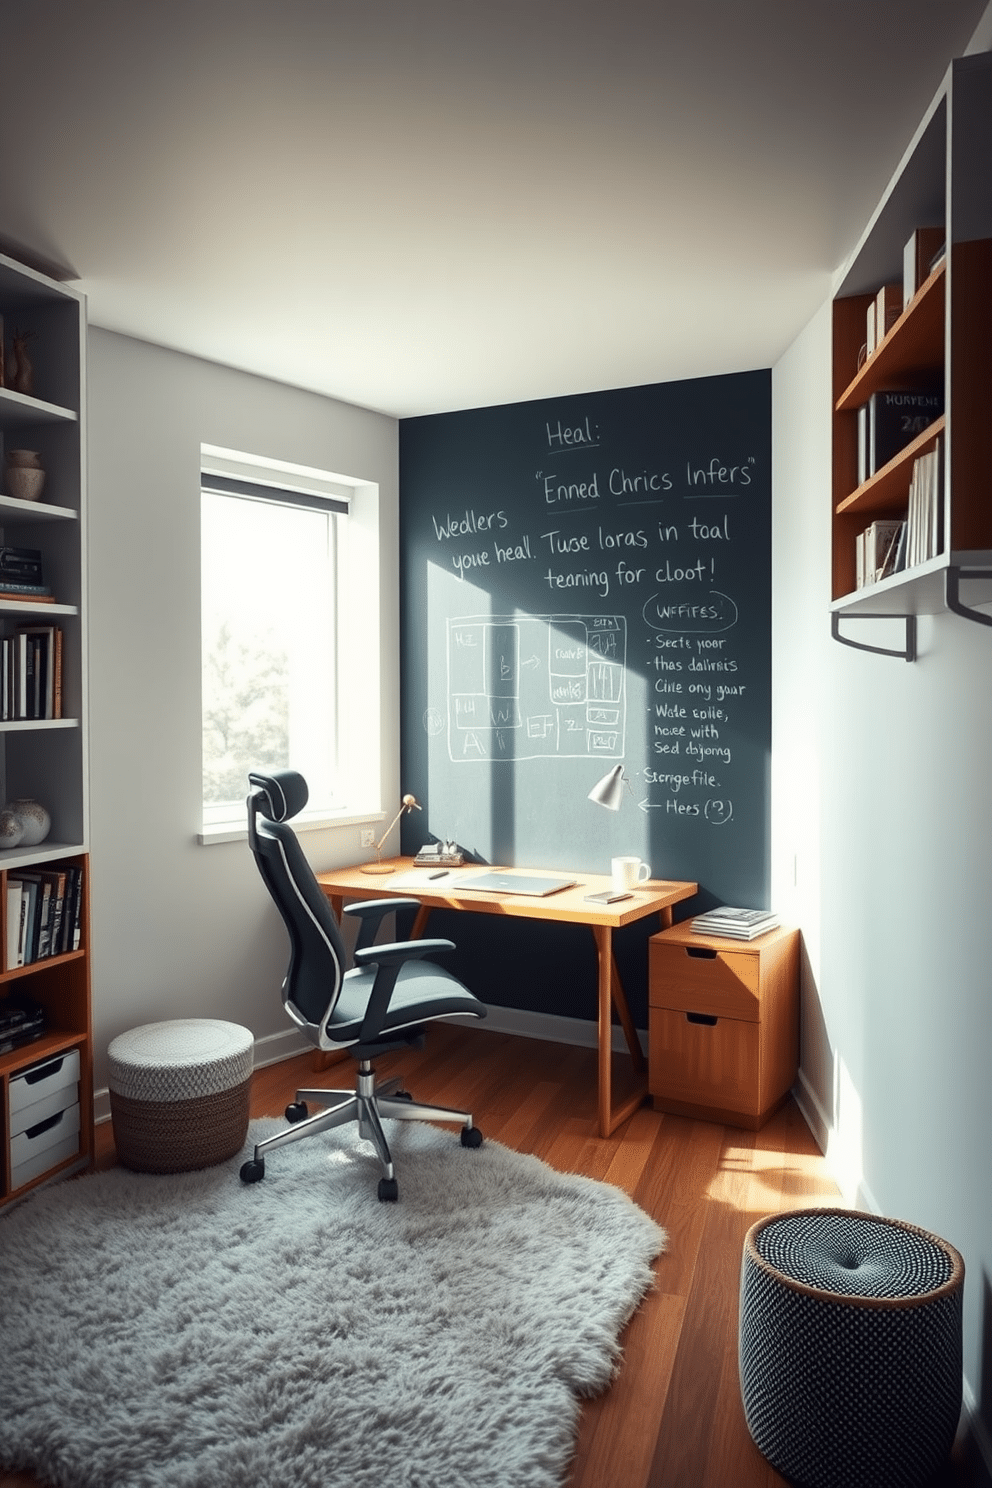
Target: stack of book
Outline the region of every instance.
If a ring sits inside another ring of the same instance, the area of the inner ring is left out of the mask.
[[[910,484],[907,520],[905,566],[911,567],[935,556],[942,551],[942,488],[943,484],[942,461],[942,441],[938,436],[934,448],[915,460]]]
[[[8,970],[80,948],[82,868],[70,865],[64,868],[11,871],[7,873],[6,966]]]
[[[779,916],[769,911],[723,906],[706,912],[692,919],[692,929],[699,933],[745,940],[751,940],[779,926]]]
[[[52,602],[51,592],[44,582],[40,550],[0,545],[0,598],[26,599],[48,603]]]
[[[62,669],[63,635],[61,628],[54,625],[21,625],[13,634],[0,637],[0,717],[4,720],[37,720],[58,719],[62,717]]]
[[[866,324],[866,355],[871,356],[881,343],[901,314],[904,307],[903,298],[903,284],[883,286],[868,306]]]

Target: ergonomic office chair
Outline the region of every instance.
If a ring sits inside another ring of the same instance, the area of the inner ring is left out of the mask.
[[[349,904],[344,911],[361,919],[351,970],[346,970],[347,954],[335,917],[288,822],[308,801],[308,787],[298,771],[250,772],[247,834],[257,865],[289,933],[291,954],[281,994],[287,1014],[316,1047],[324,1051],[346,1049],[359,1063],[355,1090],[304,1089],[285,1110],[290,1127],[256,1144],[253,1157],[239,1171],[243,1181],[250,1184],[264,1177],[266,1151],[355,1120],[361,1137],[373,1143],[384,1171],[377,1190],[379,1200],[397,1200],[398,1186],[380,1118],[459,1122],[464,1147],[480,1147],[483,1137],[469,1113],[414,1102],[394,1078],[377,1087],[372,1060],[386,1052],[423,1046],[425,1022],[455,1013],[484,1017],[487,1009],[452,975],[424,957],[455,948],[451,941],[439,939],[372,945],[382,918],[394,910],[420,907],[417,900],[395,899]],[[307,1100],[328,1108],[309,1116]]]

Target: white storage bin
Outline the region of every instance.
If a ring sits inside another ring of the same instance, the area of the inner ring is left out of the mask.
[[[80,1070],[80,1054],[78,1049],[73,1049],[40,1062],[10,1079],[9,1086],[8,1108],[11,1134],[25,1131],[44,1117],[30,1114],[27,1119],[22,1119],[22,1114],[61,1091],[67,1092],[65,1098],[52,1109],[57,1110],[73,1104],[79,1097],[74,1092],[79,1080]]]
[[[80,1109],[78,1103],[60,1111],[12,1138],[10,1144],[12,1190],[40,1175],[79,1151]]]

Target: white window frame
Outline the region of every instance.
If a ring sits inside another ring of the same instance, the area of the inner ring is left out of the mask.
[[[337,525],[336,642],[338,765],[342,782],[341,803],[334,809],[309,808],[294,819],[294,829],[305,831],[382,820],[381,783],[381,716],[382,698],[380,612],[380,507],[378,483],[208,444],[201,447],[201,488],[210,486],[212,480],[243,482],[297,494],[304,498],[330,499],[348,504],[347,518]],[[197,841],[202,845],[246,839],[247,816],[219,824],[203,821],[201,756],[201,821]]]

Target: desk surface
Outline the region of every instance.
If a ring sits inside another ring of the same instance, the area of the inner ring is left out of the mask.
[[[512,893],[476,891],[446,887],[446,880],[430,878],[440,870],[430,867],[416,868],[410,856],[388,860],[390,873],[370,874],[355,866],[318,873],[316,878],[329,897],[353,898],[412,897],[434,907],[448,907],[466,911],[597,925],[616,929],[667,908],[696,894],[698,886],[693,882],[650,880],[630,891],[630,897],[608,905],[589,903],[586,895],[611,889],[610,875],[574,874],[534,867],[516,869],[498,868],[498,872],[525,876],[550,875],[576,878],[574,886],[545,896],[517,895]],[[473,872],[473,865],[450,869],[450,878],[466,879]],[[494,871],[494,867],[478,865],[479,875]]]

